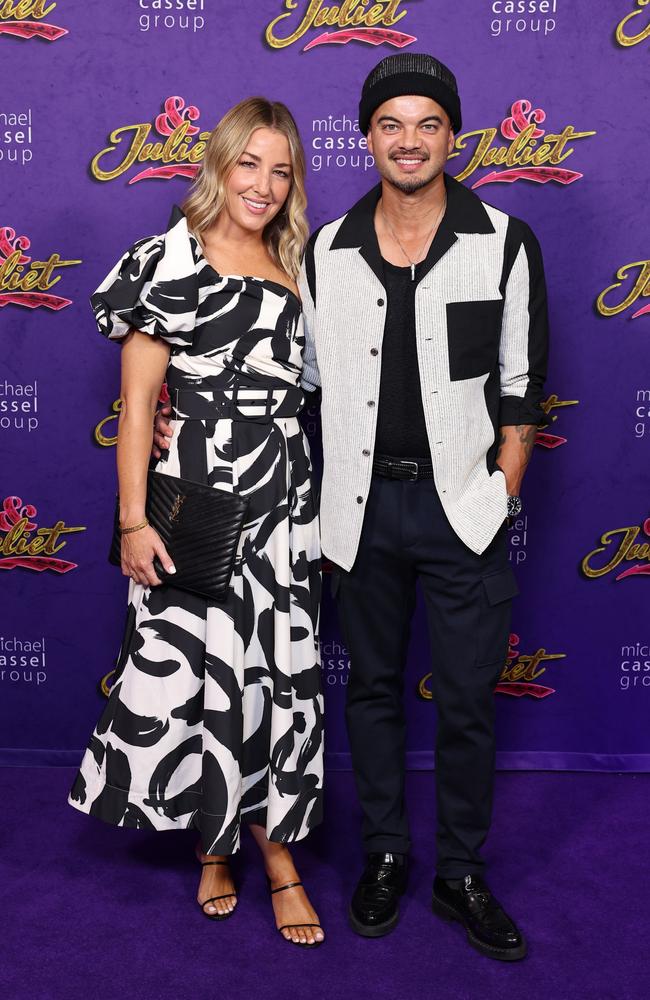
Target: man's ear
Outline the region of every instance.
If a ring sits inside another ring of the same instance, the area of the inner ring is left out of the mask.
[[[450,126],[449,130],[448,141],[448,155],[450,155],[454,149],[455,143],[455,135],[453,130]]]
[[[367,139],[367,146],[370,153],[374,155],[372,140],[372,131],[370,126],[366,137]]]

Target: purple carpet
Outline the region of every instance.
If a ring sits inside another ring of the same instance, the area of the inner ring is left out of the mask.
[[[650,994],[650,962],[648,956],[648,831],[650,827],[650,774],[498,773],[493,830],[486,850],[491,885],[526,933],[530,948],[527,960],[511,965],[493,962],[470,949],[459,926],[442,923],[430,913],[431,845],[434,826],[433,773],[409,774],[409,805],[414,846],[410,885],[397,931],[377,941],[358,938],[346,925],[347,900],[363,861],[358,844],[359,817],[350,773],[328,775],[325,824],[294,852],[328,935],[327,944],[311,953],[288,945],[273,929],[271,908],[256,849],[247,835],[235,867],[241,901],[234,917],[226,923],[207,922],[194,902],[199,867],[193,859],[194,834],[118,830],[76,813],[64,803],[74,770],[66,768],[1,768],[0,787],[5,806],[2,840],[2,919],[0,995],[6,1000],[211,1000],[215,998],[365,1000],[447,1000],[645,1000]]]

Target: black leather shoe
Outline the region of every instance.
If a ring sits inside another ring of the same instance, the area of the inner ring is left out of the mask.
[[[479,952],[491,958],[504,961],[515,961],[524,958],[527,952],[526,942],[519,930],[494,897],[480,876],[468,875],[462,879],[449,882],[438,877],[434,881],[432,905],[434,913],[445,919],[462,923],[466,930],[469,943]]]
[[[403,854],[387,853],[372,853],[368,855],[366,867],[354,893],[349,910],[349,920],[352,927],[359,935],[366,937],[379,937],[388,933],[397,925],[399,918],[399,898],[405,891],[407,879],[407,856]]]

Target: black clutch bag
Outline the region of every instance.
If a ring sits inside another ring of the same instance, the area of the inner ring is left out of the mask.
[[[214,601],[222,601],[226,597],[248,504],[248,500],[230,492],[150,470],[148,476],[146,515],[151,525],[159,534],[176,568],[176,574],[167,574],[158,558],[154,558],[154,569],[161,581]],[[121,534],[119,528],[119,496],[116,504],[113,537],[108,561],[121,566]]]

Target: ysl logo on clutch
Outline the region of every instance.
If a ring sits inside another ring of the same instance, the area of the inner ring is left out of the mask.
[[[180,495],[177,495],[173,504],[169,515],[169,519],[174,522],[176,522],[180,513],[181,508],[186,498]]]

